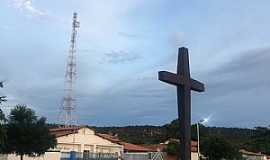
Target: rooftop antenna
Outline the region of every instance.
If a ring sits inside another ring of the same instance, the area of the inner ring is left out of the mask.
[[[65,79],[65,96],[64,96],[62,105],[60,109],[59,118],[58,116],[58,121],[66,127],[68,126],[75,125],[76,121],[75,114],[74,114],[76,107],[76,100],[74,91],[75,87],[76,71],[76,55],[75,57],[76,49],[76,38],[79,26],[79,22],[77,19],[77,12],[73,13],[72,31],[70,43],[70,47],[67,61]]]

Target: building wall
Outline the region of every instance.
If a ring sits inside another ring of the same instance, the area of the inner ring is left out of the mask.
[[[199,159],[198,154],[197,152],[192,152],[191,155],[191,160],[198,160]]]
[[[94,131],[88,128],[81,128],[77,133],[65,136],[59,137],[57,139],[57,147],[52,151],[54,152],[47,152],[43,155],[38,157],[30,157],[26,156],[25,155],[24,160],[60,160],[61,156],[64,155],[60,152],[69,152],[73,150],[77,152],[82,152],[87,151],[97,153],[116,153],[120,156],[123,151],[123,146],[111,142],[96,135]],[[10,155],[0,155],[0,160],[20,160],[20,157],[13,154],[8,154]]]
[[[56,150],[60,150],[62,152],[68,152],[73,150],[77,152],[82,152],[87,151],[97,153],[118,153],[119,156],[123,150],[123,146],[111,142],[96,135],[94,131],[90,129],[85,127],[86,128],[82,128],[77,132],[79,133],[71,134],[66,136],[58,137],[57,140],[57,146]]]
[[[24,156],[24,160],[60,160],[61,153],[59,152],[47,152],[43,155],[38,157],[34,157]],[[9,154],[7,155],[0,155],[0,160],[20,160],[20,156],[16,156],[15,154]]]

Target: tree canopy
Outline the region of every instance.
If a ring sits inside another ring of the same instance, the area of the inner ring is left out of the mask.
[[[261,152],[269,155],[270,153],[270,129],[266,127],[257,127],[256,130],[256,132],[252,135],[250,139],[246,144],[245,149],[250,151],[257,152]]]
[[[224,159],[235,160],[239,160],[243,158],[239,152],[239,149],[235,146],[234,146],[225,140],[225,139],[217,137],[209,137],[207,141],[206,139],[203,144],[202,142],[201,148],[201,152],[202,152],[204,156],[208,157],[209,160],[220,160]]]
[[[178,142],[169,142],[168,147],[167,145],[167,149],[166,147],[164,151],[165,152],[170,155],[174,155],[178,157],[180,156],[180,152],[179,154],[180,148],[180,143]]]
[[[34,111],[27,107],[23,105],[18,105],[13,109],[11,111],[8,119],[7,130],[7,144],[6,153],[15,153],[20,156],[22,160],[24,155],[37,156],[45,153],[48,149],[56,147],[56,140],[54,136],[50,134],[48,127],[46,124],[46,119],[43,117],[39,118],[36,116]]]

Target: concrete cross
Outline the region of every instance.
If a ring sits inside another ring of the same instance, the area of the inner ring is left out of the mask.
[[[177,88],[178,113],[178,117],[180,121],[180,159],[183,160],[191,160],[191,90],[193,90],[199,92],[203,92],[204,90],[204,84],[198,81],[191,78],[190,75],[189,62],[188,49],[183,47],[178,49],[178,55],[177,74],[172,73],[165,71],[160,71],[159,74],[159,80],[176,86]]]

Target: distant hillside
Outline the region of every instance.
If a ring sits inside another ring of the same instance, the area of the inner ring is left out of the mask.
[[[232,144],[240,148],[248,149],[248,150],[256,152],[262,151],[262,152],[270,154],[270,132],[269,128],[259,127],[252,129],[233,128],[217,127],[208,127],[201,125],[200,128],[200,135],[202,144],[207,141],[209,137],[221,137],[225,139]],[[170,138],[179,138],[179,124],[177,120],[175,120],[170,123],[162,126],[137,126],[115,127],[93,127],[97,132],[117,135],[120,139],[131,143],[138,144],[154,144],[163,142]],[[196,125],[192,125],[192,139],[197,140]]]
[[[132,143],[141,144],[145,143],[148,144],[158,143],[163,142],[168,139],[171,138],[178,138],[179,136],[179,131],[178,127],[179,127],[178,121],[175,120],[168,124],[161,126],[151,126],[147,125],[143,126],[136,126],[114,127],[94,127],[97,132],[111,134],[116,134],[121,139]],[[200,131],[201,137],[214,136],[222,137],[230,139],[236,141],[245,141],[247,140],[255,134],[255,130],[253,129],[228,128],[220,127],[206,127],[201,125],[200,127]],[[192,138],[193,140],[197,140],[196,126],[194,124],[192,127]]]
[[[160,126],[150,126],[147,125],[143,126],[136,126],[116,127],[94,127],[95,130],[100,133],[105,133],[109,134],[118,135],[118,136],[121,140],[136,144],[154,144],[159,143],[165,140],[164,133],[166,132],[164,127]]]

